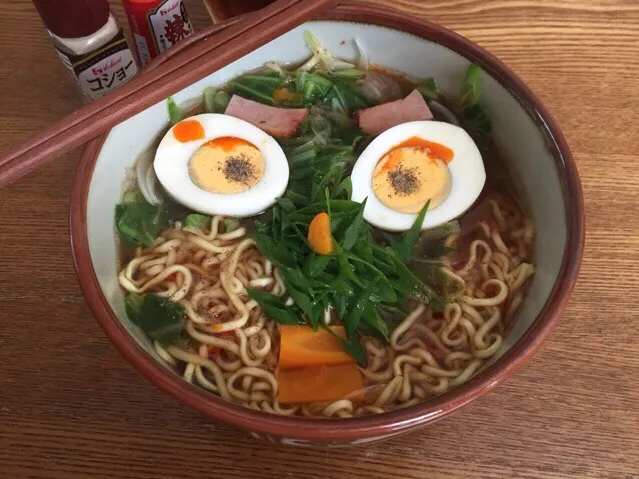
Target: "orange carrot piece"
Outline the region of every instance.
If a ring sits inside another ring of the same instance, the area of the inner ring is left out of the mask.
[[[309,242],[314,251],[319,254],[326,255],[333,253],[334,251],[333,239],[331,234],[330,225],[330,219],[327,213],[323,212],[316,215],[311,222],[309,226],[308,239]]]
[[[297,368],[328,365],[328,366],[354,363],[355,359],[347,353],[333,336],[327,331],[323,329],[313,330],[310,326],[300,325],[282,325],[280,329],[280,345],[279,368],[283,370]],[[330,326],[331,331],[343,339],[347,337],[343,326]]]
[[[173,132],[174,136],[179,142],[184,143],[204,138],[205,134],[203,126],[196,120],[188,119],[180,122],[173,127]]]
[[[280,371],[278,375],[279,387],[278,398],[280,403],[290,403],[294,404],[331,401],[339,400],[364,387],[363,377],[355,363],[335,366],[325,366],[295,369]]]

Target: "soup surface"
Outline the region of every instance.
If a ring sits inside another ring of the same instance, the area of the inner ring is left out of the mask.
[[[459,96],[440,92],[434,79],[411,80],[368,64],[364,53],[356,65],[333,57],[309,31],[305,34],[312,56],[306,63],[292,67],[270,63],[216,88],[206,88],[199,103],[181,109],[169,98],[170,129],[136,164],[125,184],[122,203],[116,207],[116,226],[121,242],[119,282],[126,295],[126,315],[149,336],[158,355],[185,379],[225,399],[268,413],[331,418],[368,415],[410,406],[464,383],[499,351],[534,272],[534,224],[522,201],[520,188],[490,140],[490,119],[480,102],[481,70],[470,65]]]

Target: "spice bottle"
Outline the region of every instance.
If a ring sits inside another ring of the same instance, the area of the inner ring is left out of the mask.
[[[35,5],[45,25],[60,58],[72,77],[85,102],[88,103],[101,97],[125,83],[138,72],[136,61],[119,24],[111,11],[107,0],[34,0]]]
[[[175,44],[193,33],[193,28],[189,20],[183,0],[122,0],[127,15],[133,37],[141,64],[145,65],[152,59]]]

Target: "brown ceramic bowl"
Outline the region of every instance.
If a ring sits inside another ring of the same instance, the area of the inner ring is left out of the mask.
[[[444,28],[402,13],[361,6],[341,6],[271,42],[175,95],[178,102],[197,97],[205,86],[220,84],[239,73],[259,66],[268,60],[299,61],[307,55],[301,32],[309,27],[338,56],[355,57],[353,38],[357,36],[368,49],[374,63],[420,77],[436,77],[444,91],[457,92],[469,61],[476,63],[486,72],[482,100],[491,113],[495,140],[502,147],[511,166],[517,171],[530,198],[537,229],[536,276],[513,329],[505,340],[502,351],[470,381],[455,389],[410,408],[368,417],[329,420],[281,417],[250,410],[226,401],[184,381],[161,362],[144,334],[125,317],[122,293],[117,283],[115,234],[112,222],[114,206],[119,202],[124,172],[167,123],[165,104],[158,104],[117,126],[109,133],[89,144],[77,168],[72,196],[70,218],[73,254],[81,286],[87,301],[98,322],[120,353],[152,383],[216,421],[227,423],[269,440],[295,445],[364,443],[407,432],[440,419],[492,389],[519,369],[541,344],[558,320],[567,303],[578,274],[584,242],[584,206],[577,170],[568,146],[555,121],[529,88],[499,60],[472,42]],[[203,32],[199,38],[205,37],[212,32]]]

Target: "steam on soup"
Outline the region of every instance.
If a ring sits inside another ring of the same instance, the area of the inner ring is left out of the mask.
[[[126,185],[122,203],[116,208],[116,226],[122,244],[120,283],[126,295],[126,313],[150,338],[158,355],[186,380],[226,399],[268,413],[326,417],[361,416],[410,406],[464,383],[498,352],[533,274],[534,225],[490,139],[490,120],[478,101],[482,73],[474,64],[468,69],[460,95],[456,99],[439,91],[434,78],[414,82],[366,64],[357,66],[333,57],[309,31],[305,35],[314,56],[296,69],[270,63],[261,70],[239,76],[218,89],[206,88],[200,103],[186,112],[168,99],[172,125],[161,141],[135,163],[135,179]]]

